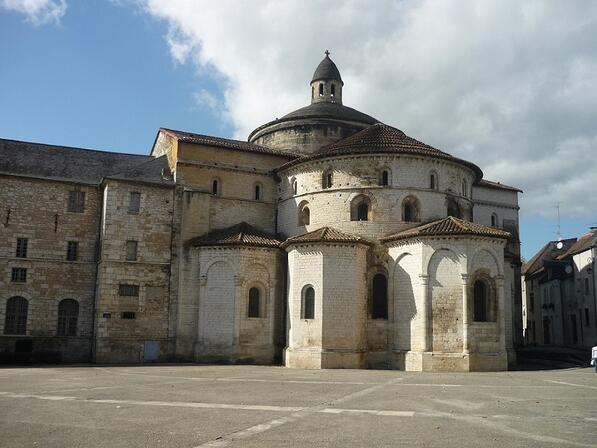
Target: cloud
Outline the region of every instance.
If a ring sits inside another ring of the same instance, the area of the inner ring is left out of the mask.
[[[36,25],[40,25],[50,23],[59,23],[61,18],[65,15],[67,7],[66,0],[0,0],[0,8],[13,11],[18,12],[26,16],[27,20]]]
[[[577,216],[595,216],[597,172],[597,40],[594,31],[597,26],[597,3],[589,0],[575,2],[447,0],[399,1],[346,0],[341,2],[263,0],[259,1],[133,0],[144,12],[169,24],[168,40],[173,57],[178,63],[193,61],[201,76],[214,69],[224,80],[220,115],[234,127],[237,138],[245,138],[254,127],[309,103],[308,82],[325,49],[330,49],[345,81],[344,102],[445,151],[479,164],[487,178],[522,187],[522,212],[552,214],[554,204],[560,201],[562,212]]]

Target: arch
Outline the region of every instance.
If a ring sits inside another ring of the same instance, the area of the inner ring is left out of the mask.
[[[439,190],[439,180],[437,172],[434,170],[432,170],[429,175],[429,188],[433,190]]]
[[[497,213],[492,213],[491,218],[491,226],[496,227],[500,226],[499,225],[499,222]]]
[[[79,303],[73,299],[64,299],[59,302],[58,307],[57,336],[77,336],[77,330],[79,310]]]
[[[301,295],[301,318],[306,320],[315,319],[315,291],[312,285],[305,285],[302,290]]]
[[[382,186],[390,186],[392,182],[391,181],[392,177],[390,168],[385,167],[380,170],[379,175],[379,185]]]
[[[503,271],[502,266],[499,261],[499,258],[491,248],[487,247],[481,247],[476,251],[472,257],[469,257],[469,262],[467,268],[467,272],[473,272],[477,270],[483,269],[490,273],[493,276],[503,276]]]
[[[19,335],[25,335],[27,329],[28,307],[28,300],[20,296],[15,296],[8,299],[6,303],[4,334]]]
[[[466,179],[462,179],[462,186],[461,184],[462,190],[462,196],[467,197],[468,197],[468,184]]]
[[[370,314],[372,319],[388,319],[388,287],[387,276],[382,273],[376,273],[372,280],[371,287],[371,293]]]
[[[216,177],[217,178],[213,178],[210,185],[211,185],[211,194],[215,196],[220,196],[221,194],[222,188],[220,180]]]
[[[414,195],[409,195],[403,200],[402,205],[402,221],[407,222],[420,222],[420,204],[418,199]]]
[[[310,213],[309,204],[307,201],[303,201],[299,204],[298,211],[298,226],[305,226],[310,225]]]
[[[261,184],[262,183],[255,183],[254,186],[254,197],[253,199],[258,201],[261,200],[262,200],[262,197],[263,193],[262,192],[263,188]]]
[[[292,177],[291,182],[293,195],[297,195],[298,187],[298,183],[296,179]]]
[[[330,167],[323,172],[322,179],[322,187],[323,189],[327,189],[332,188],[333,184],[333,171]]]
[[[400,350],[406,350],[417,349],[424,350],[423,338],[421,334],[422,327],[416,318],[420,311],[417,310],[417,303],[415,291],[416,285],[420,281],[418,277],[420,270],[419,264],[414,262],[414,258],[412,254],[408,252],[404,252],[397,257],[393,269],[391,284],[390,301],[393,312],[390,316],[396,329],[394,333],[394,345]]]
[[[461,209],[458,203],[455,199],[451,198],[450,197],[447,201],[447,216],[453,216],[451,217],[461,218],[462,216]]]
[[[364,195],[358,195],[353,198],[350,205],[351,221],[370,221],[372,217],[372,213],[371,200],[368,196]]]
[[[331,96],[335,96],[335,85],[333,82],[331,85]]]
[[[490,276],[488,272],[484,270],[478,270],[473,275],[469,287],[470,294],[472,295],[472,320],[475,322],[495,322],[497,319],[497,290],[494,278]]]
[[[248,299],[247,318],[259,318],[263,317],[262,293],[258,287],[254,286],[249,289]]]
[[[324,94],[324,87],[323,83],[320,83],[319,86],[319,96],[323,96]]]

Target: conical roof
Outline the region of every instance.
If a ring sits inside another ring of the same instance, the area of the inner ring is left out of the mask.
[[[323,227],[313,231],[300,235],[289,238],[284,242],[282,243],[280,247],[284,248],[293,244],[312,243],[351,243],[370,244],[368,241],[362,238],[330,227]]]
[[[326,51],[326,56],[320,63],[316,69],[312,78],[311,83],[315,81],[322,80],[335,80],[339,81],[344,84],[341,77],[340,73],[337,67],[334,63],[329,56],[329,52]]]

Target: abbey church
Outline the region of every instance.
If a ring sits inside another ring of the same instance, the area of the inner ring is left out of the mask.
[[[515,362],[515,350],[522,336],[518,202],[519,189],[485,179],[480,167],[418,141],[401,130],[343,104],[344,85],[339,69],[326,53],[304,93],[310,104],[253,130],[246,142],[161,128],[148,155],[125,154],[0,139],[0,362],[90,362],[105,363],[186,362],[278,364],[299,368],[386,368],[419,371],[505,370]]]

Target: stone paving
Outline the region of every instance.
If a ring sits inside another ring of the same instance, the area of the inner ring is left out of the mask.
[[[0,447],[287,447],[480,447],[597,447],[597,374],[591,369],[482,373],[424,373],[372,370],[304,370],[275,367],[241,366],[158,365],[154,366],[91,366],[0,369]]]

